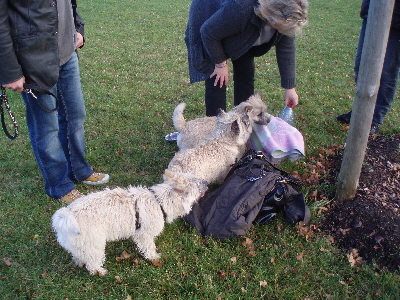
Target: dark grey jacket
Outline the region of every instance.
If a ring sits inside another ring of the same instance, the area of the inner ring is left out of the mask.
[[[286,36],[276,32],[271,41],[265,44],[251,48],[260,35],[262,24],[262,20],[255,14],[254,9],[258,2],[257,0],[193,0],[189,12],[189,17],[185,34],[185,41],[188,49],[189,71],[191,83],[207,79],[214,70],[214,64],[222,62],[228,58],[237,59],[252,48],[254,52],[255,56],[260,56],[269,51],[272,46],[276,46],[276,54],[281,77],[281,85],[285,88],[294,88],[296,84],[295,81],[296,74],[295,67],[295,55],[296,49],[294,37]]]
[[[25,1],[19,0],[2,0],[0,3],[0,85],[13,82],[25,76],[26,86],[40,91],[49,89],[54,86],[58,79],[59,71],[58,43],[56,33],[58,29],[58,16],[56,0]],[[76,0],[72,0],[73,9],[76,30],[84,35],[84,24],[76,10]]]

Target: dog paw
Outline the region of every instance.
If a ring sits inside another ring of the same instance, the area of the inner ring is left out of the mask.
[[[100,277],[102,277],[106,275],[108,271],[104,268],[99,268],[97,271],[97,275]]]
[[[151,260],[156,260],[161,258],[161,254],[155,251],[151,251],[151,252],[144,253],[144,257],[148,260],[153,261]]]

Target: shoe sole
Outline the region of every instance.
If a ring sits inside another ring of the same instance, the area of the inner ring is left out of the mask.
[[[107,174],[105,174],[105,176],[102,180],[98,181],[81,181],[85,184],[92,185],[99,185],[104,184],[109,182],[109,175]]]

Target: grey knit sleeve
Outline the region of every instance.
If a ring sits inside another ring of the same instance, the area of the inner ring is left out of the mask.
[[[276,54],[278,66],[281,78],[281,86],[286,89],[296,88],[296,47],[295,38],[283,35],[279,41],[276,45]]]

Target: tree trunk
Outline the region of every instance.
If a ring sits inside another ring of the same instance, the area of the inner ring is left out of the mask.
[[[371,0],[369,9],[368,18],[363,49],[357,81],[356,91],[352,109],[352,113],[349,130],[338,180],[336,195],[336,199],[342,201],[350,200],[355,197],[362,166],[364,159],[377,96],[389,32],[394,4],[394,0]]]

